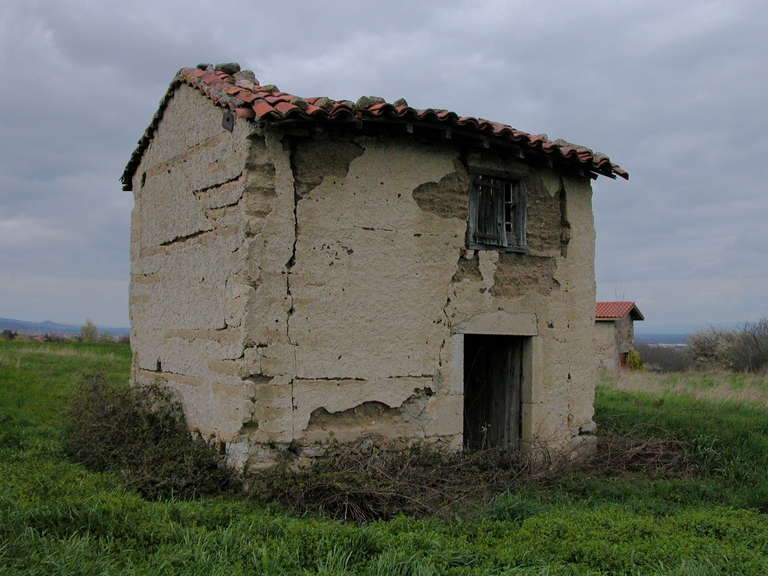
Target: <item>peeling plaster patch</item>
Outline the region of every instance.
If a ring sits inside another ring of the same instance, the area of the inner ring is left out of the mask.
[[[545,189],[546,189],[550,196],[554,198],[561,188],[561,180],[559,174],[550,168],[544,168],[539,172],[539,176]]]
[[[290,327],[292,340],[298,344],[298,375],[302,378],[375,378],[434,373],[438,352],[437,347],[444,337],[442,302],[436,301],[434,295],[444,292],[456,270],[456,259],[463,247],[464,221],[442,218],[422,211],[411,196],[413,189],[426,181],[436,182],[455,170],[452,151],[425,147],[408,139],[384,141],[361,139],[366,152],[350,163],[347,177],[327,177],[307,196],[297,200],[297,223],[296,262],[290,273],[294,309]],[[315,146],[323,146],[326,142],[317,140]]]
[[[468,251],[458,260],[458,268],[451,281],[454,283],[464,280],[477,281],[482,281],[482,275],[480,271],[478,253],[474,251]],[[467,253],[472,252],[471,256]]]
[[[428,182],[420,185],[414,189],[412,194],[414,199],[422,210],[432,213],[444,218],[456,218],[466,222],[468,215],[468,193],[469,181],[466,171],[459,161],[454,159],[455,172],[447,174],[438,182]]]
[[[402,415],[400,408],[392,408],[381,402],[369,401],[347,410],[331,413],[323,407],[318,408],[312,412],[307,427],[308,432],[320,429],[324,431],[334,430],[341,427],[351,427],[364,428],[371,426],[390,424],[399,419]]]
[[[331,176],[339,178],[346,178],[351,161],[362,155],[365,150],[359,144],[347,141],[324,140],[320,143],[313,140],[306,140],[296,144],[292,156],[292,162],[296,184],[297,199],[308,196],[312,190],[321,184],[326,177]]]
[[[495,285],[491,289],[491,295],[506,298],[515,298],[524,296],[531,293],[535,293],[547,296],[560,285],[553,277],[557,266],[555,258],[548,258],[516,253],[500,253],[494,276]]]
[[[398,406],[392,407],[381,401],[366,401],[345,410],[329,411],[324,405],[312,411],[306,427],[304,437],[306,442],[324,441],[330,437],[343,441],[348,441],[369,433],[380,434],[389,438],[413,438],[414,431],[422,428],[422,421],[433,393],[430,388],[414,390],[413,394]]]
[[[391,408],[398,408],[411,398],[432,395],[432,376],[422,378],[388,378],[376,381],[346,380],[314,380],[294,379],[294,428],[298,432],[307,428],[312,412],[321,407],[330,413],[344,411],[368,402],[379,402]]]
[[[490,290],[496,281],[495,276],[497,268],[497,263],[500,257],[499,252],[492,250],[482,250],[477,252],[479,260],[478,267],[482,280],[483,285],[486,290]]]
[[[561,212],[561,201],[557,192],[560,188],[558,177],[556,193],[551,194],[547,184],[543,182],[541,177],[535,173],[531,173],[526,180],[527,225],[526,232],[526,240],[528,249],[533,253],[539,255],[556,255],[560,252],[561,234],[563,216]]]

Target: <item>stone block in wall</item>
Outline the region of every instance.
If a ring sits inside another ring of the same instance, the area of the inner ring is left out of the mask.
[[[249,346],[244,349],[242,363],[241,363],[244,376],[245,377],[261,374],[261,369],[260,362],[261,356],[258,349],[253,346]]]
[[[452,394],[464,395],[464,334],[452,334],[450,337],[446,338],[440,352],[440,367],[439,374],[442,385],[435,390],[437,395]]]
[[[256,351],[259,356],[259,373],[265,376],[296,375],[296,348],[293,344],[281,342],[276,342],[265,346],[256,348]]]
[[[185,415],[188,425],[199,432],[206,438],[217,436],[222,426],[215,405],[210,382],[178,375],[164,375],[167,385],[177,393],[182,401]]]
[[[291,307],[292,301],[289,297],[286,275],[282,274],[262,273],[258,287],[249,296],[245,304],[245,315],[243,321],[247,342],[254,345],[264,345],[275,342],[288,342],[288,312]]]
[[[291,442],[293,438],[293,411],[292,406],[293,384],[289,376],[270,379],[262,378],[252,380],[253,392],[252,398],[251,425],[240,433],[245,436],[251,441],[257,443],[282,442]]]
[[[160,360],[163,371],[202,378],[208,378],[217,376],[210,369],[209,364],[210,360],[234,360],[240,357],[243,351],[241,331],[236,328],[231,328],[226,331],[208,333],[191,331],[171,332],[163,341],[160,347]]]
[[[463,434],[463,414],[464,400],[463,395],[449,395],[430,397],[423,415],[423,421],[420,423],[423,428],[426,437],[447,436],[454,436]]]
[[[141,322],[135,324],[144,330],[159,329],[165,330],[184,329],[216,330],[225,328],[228,311],[225,287],[232,270],[238,270],[241,258],[236,253],[240,240],[236,235],[220,236],[211,234],[210,238],[203,238],[165,254],[155,255],[157,278],[150,288],[132,283],[131,292],[134,297],[142,297],[142,301],[133,301],[131,307],[132,317],[141,318]]]
[[[237,205],[244,194],[244,183],[242,177],[235,180],[226,182],[221,185],[196,192],[195,196],[203,210],[211,210]]]
[[[250,285],[246,283],[246,278],[241,275],[227,277],[225,291],[225,306],[226,324],[231,327],[240,326],[244,319],[246,312],[246,304],[253,295],[255,291]]]
[[[538,336],[537,314],[515,314],[502,310],[493,311],[475,315],[456,326],[455,332],[465,334],[507,335],[514,336]]]
[[[569,396],[569,425],[574,426],[587,426],[593,423],[592,419],[594,415],[594,387],[590,387],[588,382],[585,382],[580,390],[576,390]]]
[[[239,206],[230,206],[222,208],[209,210],[204,211],[206,216],[214,225],[217,229],[232,228],[245,231],[246,221]]]
[[[158,370],[161,356],[161,347],[164,340],[163,331],[158,329],[142,329],[138,327],[143,325],[141,316],[133,307],[131,315],[131,321],[133,326],[131,333],[131,346],[133,354],[133,360],[140,369],[153,372]]]
[[[144,247],[154,247],[203,232],[213,230],[214,224],[206,218],[202,207],[195,197],[183,175],[178,171],[170,171],[157,174],[147,180],[141,192],[140,202],[141,212],[141,222],[140,245]]]
[[[522,421],[523,429],[522,438],[523,442],[530,443],[534,447],[546,446],[554,449],[565,447],[570,438],[570,433],[567,426],[567,408],[556,404],[548,404],[540,403],[534,404],[522,403]]]

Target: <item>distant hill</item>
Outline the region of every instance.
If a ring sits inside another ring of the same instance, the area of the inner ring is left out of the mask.
[[[635,333],[634,340],[636,343],[674,345],[684,344],[687,342],[688,334],[655,334]]]
[[[668,334],[672,335],[689,334],[701,329],[705,330],[713,326],[720,328],[736,328],[743,324],[738,322],[712,323],[686,323],[658,325],[647,324],[646,322],[635,322],[635,334],[650,334],[655,335]]]
[[[5,330],[12,330],[20,333],[33,334],[80,334],[80,326],[61,324],[50,321],[38,322],[33,322],[3,318],[0,318],[0,331]],[[130,328],[105,326],[98,326],[99,332],[116,335],[130,334]]]

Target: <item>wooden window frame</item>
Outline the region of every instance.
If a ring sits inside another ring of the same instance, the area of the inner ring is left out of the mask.
[[[467,248],[478,250],[493,250],[515,252],[527,252],[526,241],[527,207],[524,181],[493,171],[471,171],[469,175],[470,184],[469,197],[469,214],[467,232]]]

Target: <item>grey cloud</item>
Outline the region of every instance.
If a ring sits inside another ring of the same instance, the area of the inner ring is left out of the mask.
[[[3,137],[0,159],[0,316],[80,322],[89,314],[108,324],[127,324],[128,223],[132,198],[116,181],[177,68],[201,62],[240,61],[262,80],[294,93],[355,99],[364,94],[406,98],[413,106],[445,108],[508,123],[522,130],[570,140],[609,154],[633,175],[629,182],[596,181],[594,201],[597,232],[597,279],[601,298],[613,298],[616,285],[640,304],[649,323],[729,321],[768,314],[768,241],[765,237],[768,119],[765,113],[768,39],[764,33],[768,8],[759,1],[563,1],[477,0],[415,3],[330,0],[322,3],[227,0],[215,3],[141,0],[129,4],[84,0],[16,0],[0,16],[0,127]]]

